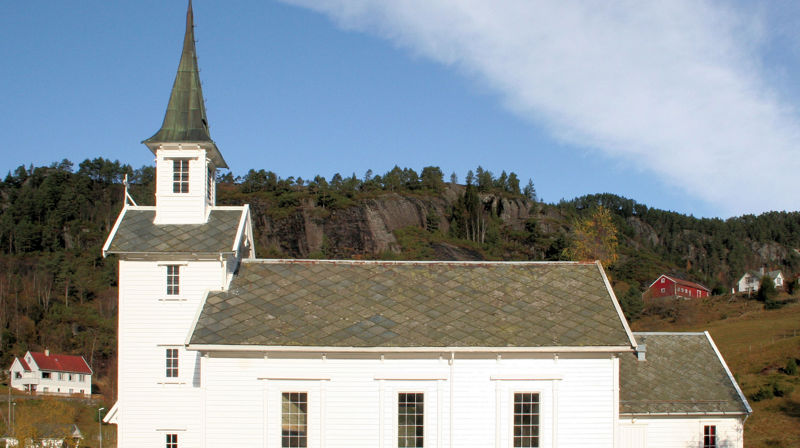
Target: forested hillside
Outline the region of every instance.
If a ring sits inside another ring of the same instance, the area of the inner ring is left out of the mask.
[[[532,181],[523,186],[514,172],[495,174],[480,168],[460,179],[454,174],[447,177],[438,167],[425,167],[419,172],[397,167],[386,173],[306,179],[279,176],[266,170],[252,170],[240,178],[229,173],[219,177],[218,204],[252,204],[258,255],[264,257],[496,260],[556,260],[599,257],[606,261],[614,287],[630,318],[636,318],[641,310],[640,293],[660,272],[681,276],[704,283],[718,292],[728,291],[744,270],[764,266],[783,269],[787,277],[800,270],[800,213],[777,212],[726,219],[701,219],[652,208],[611,194],[590,195],[556,204],[538,202]],[[132,195],[140,205],[153,205],[153,167],[137,168],[98,158],[75,165],[66,160],[47,167],[19,167],[0,183],[0,362],[8,366],[12,356],[34,348],[85,355],[99,374],[100,391],[113,393],[116,310],[116,258],[102,259],[101,247],[122,206],[124,175],[128,175]]]

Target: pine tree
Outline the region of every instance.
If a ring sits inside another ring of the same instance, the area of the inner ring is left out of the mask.
[[[530,200],[534,202],[537,202],[537,195],[532,179],[529,179],[529,180],[526,186],[523,191],[524,196],[528,198]]]

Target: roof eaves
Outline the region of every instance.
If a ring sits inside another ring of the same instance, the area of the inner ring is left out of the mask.
[[[752,412],[730,411],[677,411],[675,412],[620,412],[619,415],[632,416],[688,416],[703,415],[710,416],[717,415],[721,416],[736,415],[748,415]]]
[[[632,352],[634,347],[626,346],[557,346],[535,347],[417,347],[382,346],[353,347],[349,346],[276,346],[254,345],[206,344],[192,344],[188,339],[186,345],[187,350],[204,351],[258,352],[351,353],[615,353]],[[191,330],[194,331],[195,322]]]
[[[249,214],[249,206],[247,203],[243,208],[239,223],[237,229],[236,235],[233,242],[232,251],[236,253],[237,257],[239,254],[239,248],[241,244],[242,237],[244,233],[247,219]]]
[[[189,328],[190,328],[184,343],[187,347],[190,345],[191,339],[195,331],[200,317],[205,307],[210,290],[206,289],[204,292],[202,299],[200,303],[196,310],[195,315]]]
[[[627,335],[632,349],[638,345],[629,326],[622,310],[600,261],[598,259],[595,263],[602,277],[608,293],[611,299],[615,309]]]
[[[711,337],[709,332],[705,331],[704,333],[709,343],[713,349],[720,363],[724,369],[727,375],[729,380],[735,389],[739,397],[747,412],[747,414],[751,414],[753,412],[746,398],[735,379],[722,356],[716,345]]]
[[[110,253],[109,249],[112,242],[121,224],[128,209],[128,205],[126,203],[122,209],[102,249],[102,253],[103,259]]]

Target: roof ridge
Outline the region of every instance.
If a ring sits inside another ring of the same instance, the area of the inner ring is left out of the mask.
[[[341,260],[337,259],[279,259],[258,258],[254,259],[246,259],[242,260],[242,264],[333,264],[366,265],[479,265],[559,265],[594,266],[596,262],[572,261],[493,261],[489,260],[473,261],[443,260],[361,260],[345,259]]]

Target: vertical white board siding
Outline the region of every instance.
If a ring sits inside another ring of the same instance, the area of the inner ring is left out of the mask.
[[[207,192],[207,168],[206,151],[202,149],[158,149],[156,163],[156,210],[155,223],[160,224],[188,224],[205,222],[208,209]],[[173,193],[173,159],[189,159],[189,193]]]
[[[538,392],[540,396],[541,447],[585,447],[587,440],[592,440],[592,446],[613,447],[613,363],[610,359],[562,359],[557,364],[551,359],[505,359],[499,362],[494,358],[455,359],[451,373],[447,360],[408,355],[398,359],[380,359],[378,355],[356,357],[316,356],[292,357],[272,355],[267,357],[211,353],[204,363],[206,447],[243,446],[280,446],[280,392],[309,392],[310,446],[352,448],[391,448],[397,446],[398,396],[400,392],[424,392],[425,447],[495,447],[498,434],[501,447],[512,447],[513,392]],[[449,423],[452,417],[453,424],[451,441]],[[454,394],[450,397],[451,383]]]
[[[708,416],[688,417],[639,417],[621,416],[620,421],[620,427],[623,428],[630,425],[645,426],[646,448],[684,448],[688,447],[699,448],[703,447],[703,430],[705,425],[715,425],[717,432],[717,446],[727,448],[744,448],[742,418],[725,416],[721,417]]]
[[[592,440],[592,446],[601,447],[612,447],[614,442],[615,410],[616,398],[614,368],[617,360],[610,357],[595,359],[559,359],[558,364],[570,363],[580,367],[564,371],[564,379],[559,385],[558,409],[559,413],[559,431],[558,444],[562,447],[576,447],[585,445],[587,440]]]
[[[220,290],[225,267],[220,261],[161,262],[121,260],[119,272],[119,354],[118,391],[121,417],[119,447],[164,446],[165,430],[174,430],[179,436],[179,446],[200,446],[200,360],[197,352],[184,350],[184,344],[197,311],[207,290]],[[166,264],[180,264],[180,295],[166,295]],[[179,353],[178,378],[166,378],[166,348],[177,348]]]

